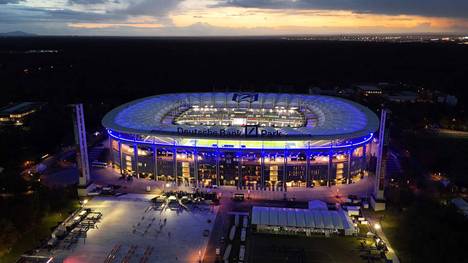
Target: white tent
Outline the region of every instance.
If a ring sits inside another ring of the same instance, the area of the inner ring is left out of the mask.
[[[318,228],[322,228],[323,230],[324,226],[323,219],[320,212],[316,211],[313,211],[313,214],[315,223],[315,227]]]
[[[278,210],[272,210],[274,211],[270,211],[269,222],[270,223],[273,225],[279,225],[279,221]]]
[[[297,216],[296,220],[297,218],[296,224],[297,222],[297,227],[306,227],[305,218],[305,211],[301,209],[296,209]]]
[[[313,212],[309,210],[305,210],[304,213],[304,215],[306,223],[306,227],[311,228],[315,228],[316,225],[315,224],[314,216]]]
[[[278,215],[279,220],[278,225],[279,226],[288,226],[287,215],[287,208],[279,208]],[[265,211],[269,212],[269,209],[265,209]],[[268,225],[270,225],[270,222],[268,222]]]
[[[328,210],[328,207],[326,203],[322,201],[318,200],[312,200],[308,202],[308,208],[312,210]]]
[[[328,230],[332,231],[343,230],[349,234],[355,233],[355,228],[345,211],[341,210],[332,211],[326,210],[318,210],[300,209],[288,208],[266,207],[260,207],[254,206],[252,209],[252,225],[254,225],[261,229],[267,229],[281,227],[290,228],[294,228],[300,231],[307,231],[307,229],[320,230]]]
[[[261,218],[260,220],[261,215],[261,211],[260,213],[261,208],[259,207],[253,207],[252,210],[252,217],[251,224],[256,225],[262,224],[261,223]]]

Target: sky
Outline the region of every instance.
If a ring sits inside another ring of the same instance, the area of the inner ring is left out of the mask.
[[[267,35],[302,34],[409,33],[445,32],[468,33],[468,0],[0,0],[0,32],[21,31],[45,35],[111,35],[134,36],[164,36]]]

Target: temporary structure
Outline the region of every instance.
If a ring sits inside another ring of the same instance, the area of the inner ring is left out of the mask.
[[[356,232],[356,230],[351,220],[345,211],[341,210],[318,210],[302,209],[288,208],[266,207],[254,206],[252,209],[252,226],[256,226],[257,231],[268,231],[281,229],[286,231],[301,232],[341,232],[347,235],[350,235]]]
[[[318,210],[328,210],[327,204],[324,202],[320,200],[312,200],[308,202],[308,207],[309,209]]]

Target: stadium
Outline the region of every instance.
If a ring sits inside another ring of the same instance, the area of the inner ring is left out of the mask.
[[[242,189],[285,190],[289,187],[303,187],[326,186],[356,182],[365,177],[374,155],[373,136],[379,125],[378,117],[369,109],[352,101],[335,97],[313,95],[266,93],[184,93],[159,95],[132,101],[114,109],[105,115],[102,122],[110,137],[111,154],[113,165],[122,175],[171,182],[179,185],[194,186],[235,186]]]

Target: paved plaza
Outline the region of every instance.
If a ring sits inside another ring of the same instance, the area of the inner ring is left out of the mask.
[[[54,252],[56,262],[72,263],[77,262],[152,262],[196,262],[203,257],[210,235],[206,236],[207,230],[211,233],[216,216],[217,208],[212,209],[208,206],[202,206],[192,207],[188,210],[184,209],[172,210],[168,208],[163,210],[153,210],[149,199],[154,196],[148,195],[138,195],[131,194],[118,197],[97,197],[88,202],[87,207],[102,213],[102,218],[95,229],[89,229],[86,239],[81,239],[69,249],[61,249]],[[105,260],[112,254],[112,260]]]
[[[283,200],[286,196],[287,200],[293,198],[298,201],[321,200],[327,202],[342,202],[351,194],[359,196],[369,196],[373,188],[374,181],[372,176],[366,176],[358,182],[351,184],[334,185],[330,187],[324,186],[319,186],[312,188],[289,187],[286,193],[281,191],[243,190],[237,189],[233,186],[222,186],[217,189],[205,188],[200,188],[204,191],[215,191],[220,193],[226,197],[230,197],[234,193],[244,193],[245,197],[249,197],[256,200]],[[146,193],[146,187],[150,185],[151,193],[158,194],[162,191],[175,190],[192,191],[192,187],[176,186],[175,183],[167,184],[163,181],[156,181],[148,179],[134,179],[129,182],[125,180],[119,180],[120,174],[115,170],[111,168],[99,168],[92,170],[91,176],[93,181],[97,184],[103,185],[112,184],[121,186],[118,192],[141,193]]]

